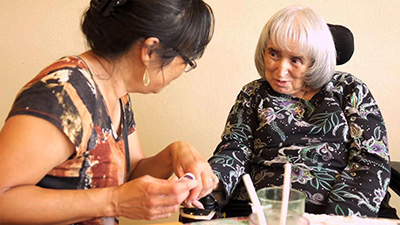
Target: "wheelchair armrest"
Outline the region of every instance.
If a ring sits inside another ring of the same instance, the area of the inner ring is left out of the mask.
[[[399,197],[400,195],[400,162],[398,161],[392,161],[390,162],[391,166],[391,180],[389,186]]]

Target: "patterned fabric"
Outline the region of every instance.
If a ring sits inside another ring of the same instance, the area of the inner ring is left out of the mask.
[[[101,94],[92,77],[87,65],[79,57],[65,57],[54,63],[42,71],[35,78],[22,88],[16,99],[9,116],[25,114],[42,118],[56,125],[70,140],[75,146],[75,154],[62,164],[52,169],[38,185],[46,188],[63,189],[84,189],[108,187],[120,185],[126,181],[129,167],[129,151],[126,152],[123,138],[118,136],[113,127]],[[135,131],[135,125],[129,94],[120,99],[122,115],[122,130],[127,131],[122,135],[126,135]],[[104,224],[109,221],[117,223],[118,219],[102,218],[80,223],[81,224]]]
[[[291,182],[293,188],[303,191],[307,197],[306,211],[313,213],[322,213],[342,215],[376,216],[382,200],[386,194],[390,178],[390,170],[386,128],[380,111],[371,93],[365,84],[351,74],[336,72],[332,80],[328,83],[309,101],[275,92],[264,79],[256,80],[244,86],[229,114],[221,142],[209,161],[215,173],[221,180],[230,199],[249,201],[248,194],[240,178],[245,173],[249,173],[254,183],[256,190],[268,186],[283,185],[283,166],[286,161],[292,164]]]

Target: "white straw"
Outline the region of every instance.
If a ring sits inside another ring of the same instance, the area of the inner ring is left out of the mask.
[[[246,174],[242,176],[242,178],[246,187],[248,193],[250,197],[250,199],[256,211],[255,213],[257,214],[259,225],[267,225],[264,215],[264,213],[258,198],[256,192],[254,188],[253,182],[252,182],[250,177],[249,174]]]
[[[284,173],[283,191],[282,196],[281,212],[280,217],[280,225],[285,225],[286,223],[286,219],[287,215],[289,198],[290,190],[290,184],[291,168],[291,164],[287,162],[284,167],[285,168]]]

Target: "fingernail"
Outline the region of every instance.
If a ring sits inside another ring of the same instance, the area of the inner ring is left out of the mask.
[[[186,179],[189,180],[195,180],[195,176],[191,173],[187,173],[185,174],[180,178],[179,178],[178,182],[179,182]]]

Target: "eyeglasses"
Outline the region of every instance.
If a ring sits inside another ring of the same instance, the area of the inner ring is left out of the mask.
[[[177,53],[186,61],[187,65],[184,71],[186,73],[196,68],[197,67],[197,63],[193,60],[191,60],[183,54],[180,50],[176,49]]]

